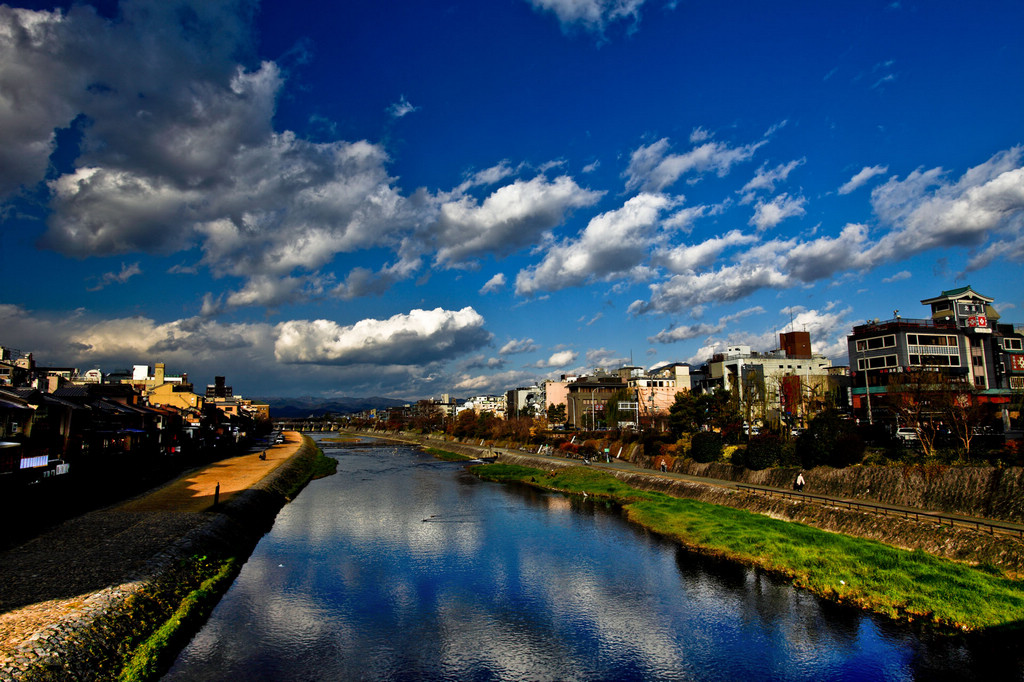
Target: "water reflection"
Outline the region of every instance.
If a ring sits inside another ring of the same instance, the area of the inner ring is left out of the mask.
[[[822,602],[762,573],[692,554],[624,522],[619,512],[604,505],[522,487],[484,483],[466,473],[461,464],[440,462],[411,450],[389,446],[377,448],[331,448],[325,451],[339,459],[339,474],[313,483],[280,514],[207,624],[177,661],[167,680],[358,679],[670,680],[675,679],[906,680],[957,675],[959,680],[980,679],[981,652],[964,644],[930,640],[851,610]],[[1020,660],[1015,653],[1002,670],[1020,676]]]

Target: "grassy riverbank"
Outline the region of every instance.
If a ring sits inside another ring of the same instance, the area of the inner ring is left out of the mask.
[[[469,456],[456,453],[441,449],[431,447],[427,447],[423,450],[437,459],[445,461],[468,461],[474,459]]]
[[[877,542],[828,532],[742,510],[635,489],[609,474],[582,466],[553,472],[513,465],[495,464],[473,467],[474,474],[493,481],[518,481],[545,488],[606,499],[623,507],[629,519],[698,551],[766,570],[791,580],[793,584],[831,600],[868,609],[896,619],[930,622],[941,628],[974,631],[996,628],[1024,629],[1024,583],[1012,581],[996,572],[943,560],[919,551],[905,551]]]

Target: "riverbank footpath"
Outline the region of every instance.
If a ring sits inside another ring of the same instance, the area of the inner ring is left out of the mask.
[[[128,654],[117,621],[131,621],[128,611],[133,596],[165,590],[165,578],[191,557],[248,556],[283,504],[308,480],[318,450],[312,440],[296,432],[285,432],[285,443],[257,452],[224,460],[184,475],[165,486],[134,499],[72,519],[18,547],[0,554],[0,680],[39,679],[110,679],[112,667],[121,665]],[[133,632],[130,641],[149,634]],[[167,603],[168,617],[176,604]]]

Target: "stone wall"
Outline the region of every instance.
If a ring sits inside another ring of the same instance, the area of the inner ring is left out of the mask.
[[[807,484],[803,492],[877,502],[941,512],[1016,522],[1024,521],[1024,468],[954,467],[938,465],[908,465],[904,466],[857,466],[838,469],[819,467],[804,473]],[[754,471],[721,463],[700,464],[689,460],[677,460],[671,470],[690,475],[790,489],[800,469],[780,468]]]

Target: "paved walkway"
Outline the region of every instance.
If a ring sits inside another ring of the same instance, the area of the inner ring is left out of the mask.
[[[297,432],[286,432],[286,443],[267,449],[265,461],[255,453],[224,460],[184,475],[169,484],[130,501],[72,519],[22,545],[0,553],[0,664],[20,645],[53,624],[73,616],[82,607],[89,595],[134,579],[151,558],[206,521],[219,485],[219,502],[224,503],[234,495],[252,486],[296,453],[303,438]]]

